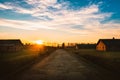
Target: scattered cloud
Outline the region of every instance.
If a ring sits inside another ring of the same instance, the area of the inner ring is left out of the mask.
[[[46,29],[53,29],[70,32],[71,33],[75,33],[84,35],[89,34],[93,34],[97,33],[99,34],[103,32],[106,34],[111,35],[110,31],[120,31],[120,23],[116,23],[115,21],[109,21],[105,23],[101,23],[101,21],[103,21],[111,17],[112,15],[112,13],[107,13],[101,12],[99,6],[101,5],[99,4],[92,4],[81,8],[76,10],[72,9],[69,8],[69,4],[68,2],[64,2],[58,3],[57,0],[23,0],[32,8],[25,8],[18,5],[14,5],[13,3],[0,3],[0,8],[1,10],[5,10],[8,9],[13,11],[17,13],[26,14],[28,14],[36,18],[38,18],[39,19],[34,21],[30,20],[28,21],[12,20],[4,19],[0,19],[0,26],[4,26],[11,27],[28,30],[36,30],[41,28]]]
[[[48,27],[44,25],[41,25],[43,24],[38,22],[32,21],[25,21],[15,20],[1,19],[0,20],[0,26],[3,26],[15,28],[29,30],[36,30],[40,28],[45,29],[54,29],[52,27]]]

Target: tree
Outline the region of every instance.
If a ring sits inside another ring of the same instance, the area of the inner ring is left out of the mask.
[[[62,43],[62,48],[65,48],[65,43]]]

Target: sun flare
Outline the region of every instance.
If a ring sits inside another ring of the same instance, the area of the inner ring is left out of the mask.
[[[36,44],[43,44],[43,40],[38,40],[37,39]]]

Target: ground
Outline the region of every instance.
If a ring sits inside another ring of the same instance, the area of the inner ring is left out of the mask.
[[[80,58],[78,59],[74,54],[67,52],[68,51],[61,49],[59,49],[57,50],[47,57],[45,58],[41,61],[36,64],[34,64],[31,68],[27,69],[18,75],[17,75],[13,77],[12,76],[12,80],[119,80],[117,76],[109,71],[101,67],[91,63],[89,61],[82,59],[84,58]]]

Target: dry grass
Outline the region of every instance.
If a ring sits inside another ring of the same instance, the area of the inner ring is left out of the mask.
[[[73,49],[70,49],[68,50],[78,55],[79,56],[81,56],[86,59],[94,63],[95,64],[99,65],[103,67],[112,71],[114,71],[120,73],[120,69],[119,71],[120,65],[120,52],[103,52],[97,51],[94,49],[81,49],[77,50]]]
[[[10,53],[11,52],[4,53],[0,53],[0,80],[2,76],[3,77],[4,77],[19,69],[24,67],[25,66],[30,65],[28,66],[33,66],[30,64],[35,64],[38,60],[42,59],[46,56],[48,55],[53,51],[55,50],[52,48],[48,48],[50,49],[45,50],[47,49],[41,50],[37,50],[33,49],[35,50],[30,49],[26,49],[18,52]]]
[[[75,51],[79,53],[79,54],[85,56],[83,55],[88,55],[98,57],[109,59],[120,59],[120,52],[107,52],[97,51],[93,49],[80,49]]]
[[[10,74],[12,72],[13,72],[27,64],[28,64],[35,60],[38,56],[37,57],[38,53],[38,52],[26,50],[21,51],[12,53],[8,52],[10,53],[4,53],[0,54],[0,75],[1,73],[0,77],[6,76]]]

